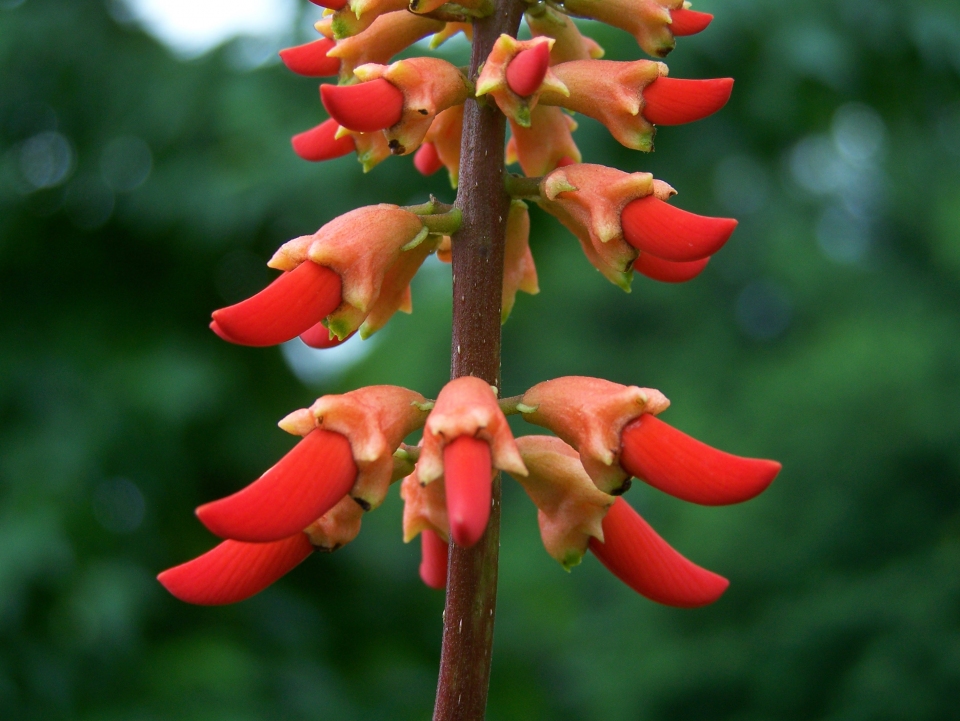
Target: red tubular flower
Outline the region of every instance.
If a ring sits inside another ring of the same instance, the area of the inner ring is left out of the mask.
[[[298,134],[292,137],[291,142],[294,151],[300,158],[313,162],[318,162],[332,159],[346,155],[356,150],[354,139],[350,136],[345,136],[338,139],[336,134],[340,124],[335,120],[329,119],[310,130]]]
[[[709,257],[694,261],[686,262],[674,262],[666,261],[646,253],[642,253],[634,263],[633,267],[638,272],[647,277],[661,282],[674,283],[680,283],[688,281],[699,275],[704,270],[710,259]]]
[[[520,51],[508,64],[506,70],[506,81],[508,86],[513,92],[522,97],[530,96],[538,89],[543,81],[550,63],[550,43],[539,43],[528,49]]]
[[[258,543],[276,541],[301,531],[328,511],[350,491],[358,475],[349,441],[342,434],[316,428],[255,482],[231,496],[200,506],[196,512],[202,523],[217,536],[235,540]]]
[[[693,214],[675,207],[651,194],[632,201],[625,206],[621,214],[621,222],[624,239],[636,249],[667,261],[686,262],[703,259],[716,253],[726,242],[737,225],[736,219],[706,217]]]
[[[723,505],[742,502],[754,497],[766,489],[780,471],[782,465],[774,461],[740,457],[720,451],[690,437],[649,414],[643,414],[626,426],[621,436],[622,444],[620,463],[626,472],[667,493],[681,499],[704,505]]]
[[[656,125],[677,125],[697,121],[719,111],[727,102],[731,94],[734,82],[732,78],[705,79],[677,79],[661,75],[642,91],[644,103],[642,113],[645,118]]]
[[[388,128],[399,122],[402,116],[404,101],[403,93],[387,80],[382,78],[347,86],[340,86],[325,84],[320,87],[322,103],[333,118],[343,127],[358,132],[371,132]]]
[[[618,497],[610,508],[602,523],[604,543],[592,537],[589,542],[590,549],[611,572],[632,589],[655,602],[677,607],[692,608],[712,603],[720,597],[730,584],[726,579],[692,563],[667,544],[626,501]]]
[[[458,436],[443,448],[444,479],[451,535],[456,544],[466,547],[473,546],[483,534],[490,516],[492,463],[490,446],[486,441],[468,436]]]
[[[328,57],[327,53],[335,46],[335,40],[327,38],[322,38],[315,41],[301,45],[281,50],[279,54],[282,61],[288,69],[297,74],[310,77],[320,77],[335,76],[339,73],[340,65],[340,59],[333,57]]]
[[[291,537],[269,543],[248,543],[226,540],[202,556],[158,574],[158,580],[174,597],[186,602],[201,605],[222,605],[241,601],[263,590],[298,565],[314,550],[305,534],[297,533]]]
[[[347,0],[310,0],[310,2],[321,7],[336,11],[341,9],[347,5]]]
[[[688,36],[696,34],[703,31],[712,21],[714,16],[712,14],[680,8],[670,11],[672,21],[669,27],[675,37]]]
[[[446,586],[448,558],[448,544],[442,540],[437,533],[429,529],[424,529],[421,533],[421,549],[422,559],[419,569],[420,577],[428,587],[438,590],[443,590]]]
[[[323,349],[335,347],[341,344],[355,334],[351,333],[343,339],[339,339],[335,334],[331,334],[328,328],[321,321],[299,336],[302,341],[309,347],[317,349]]]
[[[430,142],[424,142],[416,152],[414,156],[414,164],[416,168],[422,175],[427,176],[432,175],[441,169],[444,164],[439,155],[436,146]]]
[[[269,286],[249,299],[214,312],[212,328],[222,337],[234,343],[252,346],[269,346],[287,341],[306,331],[332,312],[341,304],[341,281],[339,275],[329,268],[307,261],[276,278]]]

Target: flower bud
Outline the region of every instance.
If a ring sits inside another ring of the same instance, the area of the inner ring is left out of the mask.
[[[450,529],[445,490],[445,484],[441,478],[424,486],[420,481],[416,470],[404,479],[400,488],[400,495],[404,502],[403,523],[403,543],[408,543],[424,530],[430,530],[436,534],[446,543],[450,536]]]
[[[489,518],[492,500],[492,472],[491,449],[487,442],[471,436],[458,436],[447,442],[443,449],[444,481],[447,490],[447,503],[451,537],[459,546],[470,547],[477,543],[485,531]]]
[[[716,601],[729,586],[729,582],[724,578],[692,563],[667,544],[622,498],[617,498],[602,521],[604,541],[590,538],[590,549],[611,572],[632,589],[657,603],[684,608],[700,607]]]
[[[428,587],[438,590],[443,590],[446,586],[449,548],[447,543],[434,532],[426,528],[421,535],[421,546],[422,560],[419,569],[420,577]]]
[[[576,122],[558,107],[538,105],[531,112],[531,124],[528,129],[510,120],[511,138],[507,147],[507,163],[519,162],[524,174],[530,178],[544,175],[561,166],[564,159],[577,163],[581,162],[581,154],[572,137],[572,132],[577,126]]]
[[[349,0],[348,5],[335,12],[331,25],[334,35],[338,39],[342,39],[355,36],[367,29],[376,19],[385,14],[398,11],[407,11],[407,0]]]
[[[703,31],[712,21],[714,16],[712,14],[690,10],[690,9],[679,8],[671,10],[671,20],[670,29],[674,36],[677,37],[693,35]]]
[[[544,79],[550,63],[550,47],[546,41],[535,45],[516,54],[506,67],[505,77],[508,88],[518,96],[527,97],[533,94],[540,86]]]
[[[345,495],[337,504],[305,529],[305,533],[313,546],[318,550],[326,552],[333,552],[355,539],[360,530],[364,509],[349,496]]]
[[[649,54],[656,57],[665,57],[675,46],[674,34],[670,31],[671,19],[671,11],[682,9],[685,0],[564,0],[563,6],[566,12],[576,16],[590,18],[624,30],[633,35],[642,49]]]
[[[397,54],[424,37],[442,31],[445,27],[443,22],[415,15],[403,10],[381,15],[365,30],[357,35],[340,40],[327,56],[341,59],[341,76],[352,77],[355,68],[368,63],[387,63]]]
[[[328,57],[327,53],[335,46],[335,41],[328,38],[322,38],[305,44],[284,49],[279,52],[280,58],[287,68],[300,75],[311,77],[325,77],[338,75],[340,67],[340,60],[334,57]]]
[[[732,78],[702,79],[676,79],[662,75],[643,89],[643,103],[642,114],[649,122],[659,125],[678,125],[696,121],[713,114],[726,105],[732,92],[734,82]]]
[[[307,537],[301,532],[290,537],[269,543],[250,543],[228,540],[197,558],[163,572],[156,577],[170,593],[181,601],[201,605],[222,605],[241,601],[263,590],[298,565],[314,550]]]
[[[525,18],[534,37],[547,36],[556,40],[550,50],[550,65],[576,60],[599,59],[604,55],[603,49],[591,38],[584,36],[570,17],[545,6],[539,12],[527,12]]]
[[[335,119],[329,119],[312,129],[293,136],[291,143],[294,151],[300,158],[313,162],[318,162],[332,159],[346,155],[354,151],[356,147],[352,136],[336,137],[339,124]]]
[[[567,570],[580,563],[591,538],[604,540],[601,522],[615,498],[598,490],[581,465],[580,458],[574,449],[556,437],[531,435],[517,438],[517,447],[530,474],[517,478],[538,509],[538,519],[543,543],[549,554]]]
[[[320,85],[322,103],[333,119],[346,129],[358,132],[371,132],[387,128],[399,122],[403,109],[404,97],[400,90],[386,80],[381,78],[353,85]]]
[[[677,208],[652,195],[633,200],[623,207],[621,214],[622,237],[634,248],[667,261],[686,262],[701,260],[715,254],[729,239],[738,223],[735,219],[700,216]]]
[[[414,166],[422,175],[427,176],[432,175],[441,169],[444,165],[440,158],[435,145],[430,142],[424,142],[417,151],[414,156]]]
[[[439,160],[446,166],[452,188],[456,188],[458,183],[463,122],[464,105],[456,105],[437,114],[424,138],[434,146]]]
[[[530,226],[529,215],[526,203],[514,199],[511,203],[506,225],[501,321],[505,323],[514,305],[517,290],[533,295],[540,293],[535,264],[529,245],[529,232]]]
[[[661,282],[672,283],[680,283],[688,281],[699,275],[704,269],[710,260],[709,256],[696,261],[682,262],[672,262],[661,259],[647,253],[640,253],[633,266],[636,271],[647,277]]]
[[[584,469],[599,490],[615,496],[630,487],[624,483],[630,474],[622,468],[619,461],[622,443],[621,436],[625,425],[644,413],[658,414],[669,406],[669,401],[657,390],[623,385],[596,378],[569,376],[551,380],[535,385],[523,395],[522,405],[533,410],[523,412],[524,419],[536,425],[548,428],[577,451]]]

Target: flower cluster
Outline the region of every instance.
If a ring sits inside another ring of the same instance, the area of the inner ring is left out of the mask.
[[[699,606],[719,598],[728,581],[693,564],[673,549],[621,498],[634,478],[691,503],[718,505],[742,502],[763,491],[780,470],[776,462],[737,457],[702,444],[658,419],[669,403],[659,391],[572,376],[542,382],[516,398],[498,399],[497,390],[479,378],[463,376],[445,386],[435,400],[396,386],[374,386],[325,397],[283,419],[279,425],[302,440],[249,487],[196,509],[201,522],[224,541],[206,554],[162,573],[159,580],[177,597],[198,604],[233,603],[263,589],[317,550],[334,551],[358,535],[363,514],[381,505],[392,482],[401,481],[404,541],[422,536],[422,580],[435,589],[446,585],[448,544],[470,547],[483,537],[490,518],[492,479],[503,470],[520,482],[535,504],[547,552],[569,570],[589,550],[623,582],[649,599],[676,606]],[[394,56],[428,35],[436,46],[460,31],[472,38],[472,21],[495,11],[493,0],[312,0],[329,9],[317,26],[321,39],[280,52],[286,67],[302,75],[338,79],[320,86],[320,99],[330,118],[293,138],[293,148],[304,160],[321,161],[355,152],[366,171],[393,155],[410,155],[423,175],[446,169],[455,188],[458,184],[465,102],[493,103],[507,118],[511,134],[505,148],[490,148],[523,171],[507,178],[506,191],[512,198],[506,223],[501,320],[506,322],[518,291],[539,292],[529,241],[528,201],[557,218],[579,240],[587,260],[608,280],[629,291],[634,270],[661,282],[681,282],[695,277],[732,234],[736,220],[695,215],[670,204],[676,190],[650,175],[585,163],[573,139],[575,113],[595,118],[625,147],[652,151],[655,127],[696,121],[720,109],[728,100],[733,80],[677,80],[661,61],[602,61],[603,49],[582,34],[570,16],[596,19],[628,31],[650,56],[664,57],[677,38],[705,30],[713,16],[691,10],[683,0],[570,0],[530,4],[525,12],[531,40],[500,35],[476,78],[441,58],[413,57],[391,62]],[[212,330],[227,341],[256,347],[300,339],[320,349],[379,330],[397,310],[411,311],[410,282],[430,253],[449,261],[461,222],[460,210],[432,199],[420,206],[375,205],[356,209],[280,247],[268,264],[282,274],[256,296],[213,313]],[[505,417],[513,413],[555,434],[514,437]],[[417,445],[404,443],[422,429]]]

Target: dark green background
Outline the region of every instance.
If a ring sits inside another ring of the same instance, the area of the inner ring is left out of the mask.
[[[699,279],[678,287],[636,278],[631,296],[606,283],[582,258],[577,244],[553,219],[534,211],[532,242],[543,292],[520,297],[504,333],[504,393],[559,375],[582,374],[659,388],[674,402],[664,420],[730,452],[780,459],[785,470],[764,496],[736,508],[699,508],[637,486],[629,498],[683,554],[731,579],[730,591],[713,607],[689,611],[658,607],[621,586],[591,557],[567,576],[540,547],[533,506],[511,481],[506,482],[500,594],[489,718],[590,720],[955,719],[960,680],[960,5],[942,0],[705,0],[696,7],[719,14],[706,35],[681,40],[670,61],[674,77],[736,76],[735,96],[721,114],[692,126],[661,129],[654,156],[624,151],[597,124],[584,120],[577,136],[586,160],[655,173],[679,189],[678,205],[698,213],[737,215],[741,227]],[[4,719],[271,719],[427,719],[432,709],[443,598],[418,582],[418,544],[402,545],[396,491],[351,545],[332,556],[313,557],[266,593],[233,607],[196,609],[173,600],[153,579],[158,571],[199,554],[214,543],[191,510],[254,479],[293,443],[275,422],[319,395],[374,383],[404,384],[433,396],[449,369],[449,270],[429,267],[414,286],[415,313],[389,323],[375,352],[340,378],[309,388],[292,375],[279,350],[227,346],[206,329],[210,311],[257,290],[269,277],[262,264],[279,244],[359,205],[454,197],[441,174],[423,181],[407,158],[390,159],[365,177],[352,157],[317,166],[296,159],[287,138],[323,119],[315,83],[276,66],[243,68],[253,46],[239,40],[191,63],[177,61],[135,27],[112,19],[98,0],[3,0],[0,11],[0,716]],[[613,60],[640,55],[625,33],[591,26]],[[70,158],[70,171],[56,183],[56,159]]]

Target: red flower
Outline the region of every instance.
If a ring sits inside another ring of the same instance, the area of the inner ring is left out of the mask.
[[[421,578],[426,585],[434,589],[441,590],[446,588],[448,556],[448,544],[440,536],[430,529],[424,529],[421,534],[421,550],[422,558],[419,570]]]

